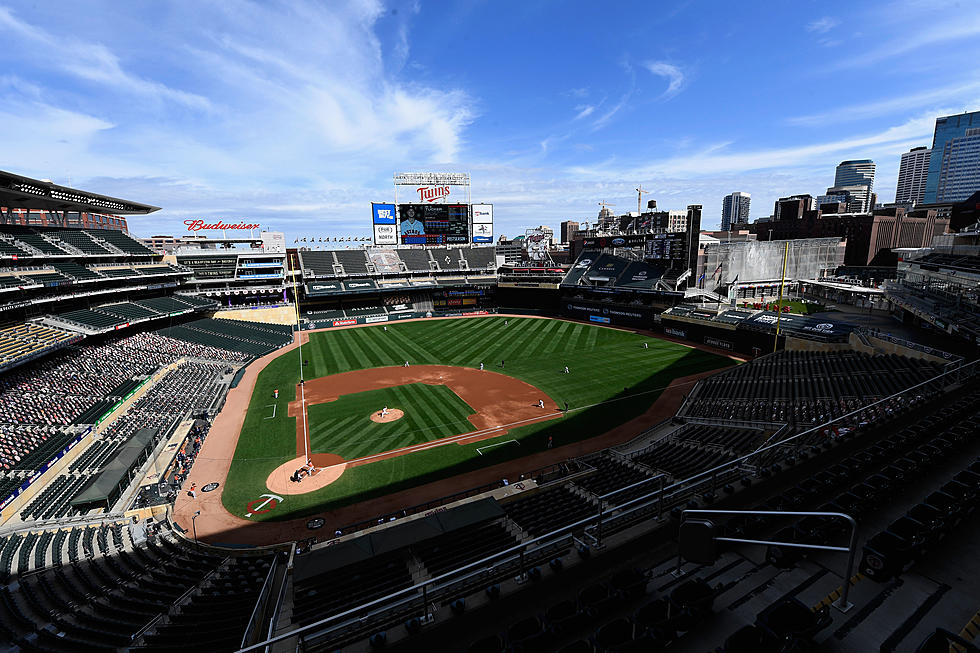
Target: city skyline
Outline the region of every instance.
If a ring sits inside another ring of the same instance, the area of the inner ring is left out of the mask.
[[[968,63],[980,56],[980,6],[937,12],[935,3],[826,3],[819,6],[737,7],[718,2],[708,11],[683,3],[666,13],[640,2],[616,10],[584,4],[565,11],[529,4],[440,6],[429,3],[242,4],[226,7],[177,2],[164,5],[120,5],[94,0],[76,8],[16,1],[0,4],[4,105],[0,112],[0,136],[5,144],[1,169],[162,206],[160,214],[131,221],[134,234],[181,233],[183,218],[247,219],[296,236],[370,234],[370,202],[392,200],[391,175],[403,171],[466,171],[473,176],[473,201],[495,204],[496,233],[510,235],[543,222],[555,229],[562,220],[594,221],[601,200],[615,205],[617,214],[634,208],[639,183],[663,210],[703,204],[707,229],[719,225],[723,198],[734,187],[751,194],[760,218],[778,197],[827,189],[830,170],[842,160],[867,158],[876,161],[879,202],[892,201],[902,152],[931,143],[936,118],[980,107],[980,77]],[[865,90],[860,100],[795,92],[799,88],[831,85],[843,75],[860,75]],[[719,111],[716,97],[738,98]],[[746,30],[765,38],[744,40]]]

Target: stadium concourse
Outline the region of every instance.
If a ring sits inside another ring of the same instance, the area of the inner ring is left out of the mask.
[[[586,455],[618,443],[674,415],[695,383],[712,372],[702,372],[672,380],[645,413],[587,439],[445,479],[287,521],[257,521],[245,511],[233,515],[222,503],[219,491],[192,497],[183,491],[174,502],[173,519],[184,530],[194,515],[198,539],[222,545],[267,545],[308,539],[312,534],[308,526],[310,518],[323,518],[322,533],[331,533],[354,524],[376,524],[402,512],[405,508],[455,495],[462,489],[500,484],[502,479],[519,479],[536,469]],[[249,364],[237,386],[229,391],[223,408],[211,428],[222,436],[207,439],[186,483],[201,487],[226,480],[234,458],[237,441],[259,374],[274,360],[298,347],[300,340],[306,347],[312,334],[360,328],[351,326],[300,332],[294,342]],[[526,398],[539,396],[532,387],[514,378],[491,372],[486,372],[505,381],[497,386],[484,380],[478,385],[456,392],[476,409],[486,404],[488,408],[471,417],[473,430],[456,437],[441,438],[423,447],[498,437],[510,428],[561,416],[560,406],[548,398],[544,416],[537,403]],[[402,383],[387,377],[410,376],[413,381],[436,382],[455,387],[450,377],[478,378],[480,371],[446,367],[443,372],[428,372],[430,365],[343,373],[305,382],[308,404],[335,399],[341,387],[349,393]],[[310,454],[320,472],[298,484],[288,482],[288,476],[305,463],[305,454],[283,464],[257,493],[269,489],[274,496],[313,492],[337,480],[348,465],[365,464],[384,457],[406,455],[421,448],[417,446],[351,461],[322,454]],[[303,454],[303,425],[297,401],[290,402],[289,414],[297,417],[297,453]],[[512,396],[520,399],[501,405],[490,405],[482,394],[492,397]],[[424,318],[402,321],[398,324],[474,319],[476,318]],[[273,486],[282,487],[287,491],[277,493]],[[500,314],[496,319],[506,319],[508,314]]]

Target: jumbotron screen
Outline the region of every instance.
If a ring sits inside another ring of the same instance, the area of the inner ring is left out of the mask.
[[[469,205],[461,204],[424,205],[420,204],[399,204],[398,211],[400,220],[399,231],[401,244],[448,244],[469,242]]]
[[[687,256],[687,235],[684,233],[669,233],[665,234],[658,234],[646,241],[645,248],[646,248],[645,255],[646,259],[667,260],[686,260]]]

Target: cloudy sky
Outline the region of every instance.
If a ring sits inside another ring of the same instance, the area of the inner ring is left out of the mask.
[[[0,169],[165,207],[159,214],[129,222],[136,234],[181,233],[186,217],[248,219],[295,236],[369,236],[370,202],[392,200],[391,173],[403,171],[466,171],[472,173],[474,201],[494,202],[497,232],[514,236],[528,226],[595,217],[600,200],[615,204],[617,213],[635,209],[638,183],[665,209],[703,203],[707,227],[718,223],[723,195],[735,190],[752,193],[752,218],[769,215],[775,197],[799,192],[820,193],[833,182],[834,165],[846,158],[874,158],[880,202],[893,200],[900,153],[930,143],[935,116],[980,109],[980,3],[909,0],[902,2],[619,2],[379,2],[368,0],[319,2],[0,2]]]

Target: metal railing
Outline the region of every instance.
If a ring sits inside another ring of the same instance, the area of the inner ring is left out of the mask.
[[[272,584],[274,580],[279,561],[279,555],[273,555],[273,559],[250,617],[249,621],[242,638],[241,646],[245,648],[255,632],[261,625],[261,618],[270,599],[270,594],[272,590]],[[285,584],[285,577],[282,582]]]
[[[415,609],[423,611],[433,595],[459,589],[477,580],[484,584],[504,574],[511,575],[516,568],[523,577],[528,558],[570,541],[575,531],[592,528],[593,539],[601,543],[602,528],[625,522],[633,523],[649,517],[652,509],[656,506],[658,519],[668,506],[677,505],[700,493],[713,491],[730,479],[743,476],[746,469],[756,467],[770,455],[779,451],[793,456],[809,445],[812,436],[823,437],[824,431],[885,403],[909,395],[938,394],[945,387],[974,376],[980,371],[979,360],[944,371],[930,379],[782,440],[761,447],[749,453],[669,485],[663,485],[664,475],[651,477],[609,493],[603,497],[613,496],[646,483],[660,481],[662,486],[647,494],[601,510],[597,515],[592,515],[445,573],[307,625],[269,638],[242,651],[256,651],[272,644],[294,638],[302,640],[324,638],[351,628],[363,629],[369,627],[372,619],[382,621],[404,615]]]

